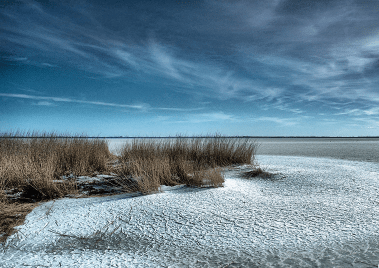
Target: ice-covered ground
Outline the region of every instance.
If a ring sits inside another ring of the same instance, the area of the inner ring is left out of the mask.
[[[17,234],[8,239],[8,247],[0,253],[0,267],[85,267],[378,267],[379,260],[379,165],[375,163],[358,162],[334,159],[279,156],[258,156],[258,163],[267,170],[278,174],[272,179],[257,179],[249,180],[237,178],[243,169],[226,171],[225,188],[201,189],[182,187],[165,187],[161,193],[144,196],[131,196],[124,194],[115,196],[74,199],[67,198],[48,202],[34,209],[27,217]]]

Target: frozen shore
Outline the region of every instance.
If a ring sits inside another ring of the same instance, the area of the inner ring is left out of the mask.
[[[77,199],[63,199],[48,202],[34,209],[19,228],[19,232],[8,239],[8,247],[0,253],[0,267],[22,267],[26,265],[34,267],[180,267],[239,267],[376,267],[379,263],[379,164],[373,163],[341,160],[335,159],[261,155],[256,159],[267,171],[278,174],[272,179],[258,179],[248,180],[238,178],[244,168],[226,171],[226,179],[224,188],[202,189],[182,187],[164,187],[162,193],[145,196],[132,196],[125,194],[114,196]]]

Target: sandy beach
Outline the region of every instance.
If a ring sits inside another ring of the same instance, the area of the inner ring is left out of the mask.
[[[377,163],[341,160],[335,159],[261,155],[256,159],[266,170],[276,174],[272,179],[258,179],[249,180],[238,178],[245,166],[225,171],[224,188],[198,189],[181,186],[163,187],[160,193],[144,196],[121,195],[75,199],[65,198],[45,203],[36,208],[27,216],[24,225],[18,227],[19,232],[7,240],[7,248],[0,253],[0,267],[98,267],[376,267],[379,263],[379,205],[378,200],[379,180],[379,167]]]

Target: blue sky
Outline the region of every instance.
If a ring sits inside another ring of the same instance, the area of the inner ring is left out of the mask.
[[[65,132],[105,136],[134,136],[203,135],[216,132],[226,135],[278,136],[379,136],[379,1],[309,1],[305,0],[241,1],[206,0],[202,1],[98,1],[66,0],[56,1],[0,1],[0,131],[29,130]]]

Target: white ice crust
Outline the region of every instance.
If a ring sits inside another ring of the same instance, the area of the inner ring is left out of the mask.
[[[183,187],[163,187],[163,192],[145,196],[123,195],[74,199],[66,198],[45,203],[34,209],[27,217],[24,224],[18,228],[19,232],[8,239],[5,250],[0,252],[0,267],[97,267],[225,267],[299,267],[365,267],[360,265],[371,265],[375,267],[379,264],[379,165],[375,163],[358,162],[334,159],[278,156],[258,156],[257,160],[264,169],[276,174],[272,179],[255,178],[250,180],[239,178],[245,167],[225,172],[226,180],[223,187],[202,189]]]

